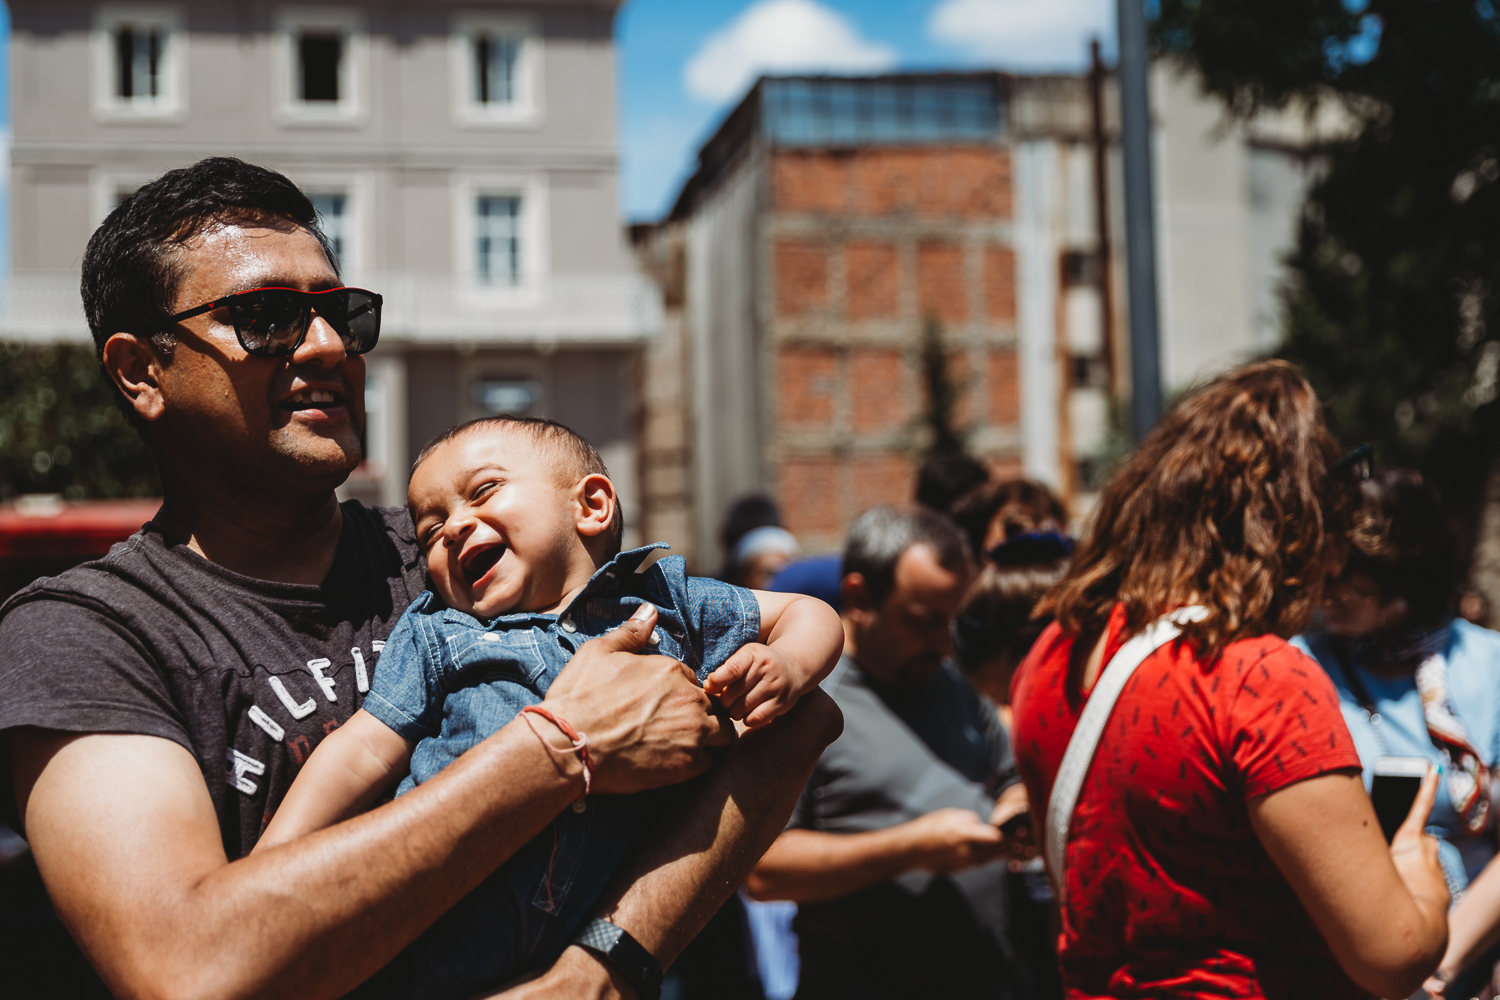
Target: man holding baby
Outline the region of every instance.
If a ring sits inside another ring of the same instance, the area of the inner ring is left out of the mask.
[[[343,286],[308,199],[278,173],[220,158],[164,175],[125,201],[93,236],[83,262],[84,304],[104,369],[156,455],[165,495],[154,520],[100,561],[32,585],[0,610],[0,809],[14,806],[58,912],[114,993],[159,997],[396,995],[376,973],[564,815],[584,815],[592,796],[639,792],[704,777],[671,793],[653,793],[637,836],[592,909],[594,932],[506,996],[649,996],[667,964],[721,904],[781,829],[814,762],[839,729],[838,712],[814,686],[822,664],[814,612],[782,688],[771,685],[780,638],[765,627],[788,610],[765,606],[725,662],[696,661],[691,643],[659,656],[655,604],[575,644],[517,714],[388,803],[366,810],[404,774],[408,746],[367,758],[390,766],[329,814],[255,851],[297,773],[325,737],[352,719],[379,676],[380,656],[404,610],[425,591],[424,563],[445,538],[419,538],[408,512],[337,503],[333,492],[360,461],[365,353],[378,338],[380,296]],[[539,619],[526,627],[567,631],[563,613],[613,555],[599,550],[600,567],[573,563],[497,609]],[[752,728],[741,738],[698,681],[726,667],[711,689]],[[592,507],[575,517],[580,535],[609,521]]]

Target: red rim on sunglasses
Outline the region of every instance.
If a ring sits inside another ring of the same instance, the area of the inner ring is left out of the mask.
[[[341,287],[315,292],[286,288],[272,287],[253,289],[229,295],[169,317],[164,321],[162,328],[217,309],[225,309],[241,346],[249,354],[260,357],[279,357],[293,353],[305,340],[314,312],[328,323],[340,337],[348,355],[364,354],[377,346],[383,297],[365,289]]]

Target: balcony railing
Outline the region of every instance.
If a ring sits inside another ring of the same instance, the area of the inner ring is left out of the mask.
[[[659,292],[647,278],[637,273],[555,274],[532,288],[493,288],[443,273],[392,271],[348,276],[348,283],[370,288],[384,295],[382,343],[544,346],[635,343],[648,339],[660,326],[662,310]],[[77,272],[22,272],[0,278],[0,339],[53,343],[88,343],[89,335],[82,311]]]

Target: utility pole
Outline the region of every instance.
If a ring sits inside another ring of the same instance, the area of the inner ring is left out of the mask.
[[[1126,228],[1128,306],[1131,359],[1132,428],[1135,441],[1140,441],[1157,422],[1162,405],[1158,349],[1158,315],[1155,252],[1147,40],[1143,0],[1117,0],[1119,48],[1118,73],[1122,118],[1122,139]]]
[[[1106,371],[1106,387],[1111,399],[1116,398],[1119,386],[1118,362],[1114,337],[1111,243],[1109,209],[1108,142],[1105,126],[1104,85],[1107,72],[1102,60],[1099,40],[1095,38],[1090,43],[1091,65],[1089,78],[1091,107],[1091,133],[1093,158],[1096,236],[1096,277],[1101,306],[1101,333]]]

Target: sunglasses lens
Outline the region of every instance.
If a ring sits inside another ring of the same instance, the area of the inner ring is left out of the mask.
[[[342,305],[338,307],[330,306],[326,315],[320,307],[319,314],[324,315],[342,339],[347,352],[353,355],[364,354],[375,347],[379,337],[382,301],[380,296],[362,289],[344,288],[325,293],[330,299],[337,298]]]
[[[307,325],[309,313],[297,293],[279,289],[266,289],[237,296],[227,304],[231,321],[245,350],[252,355],[267,357],[284,355],[294,350]]]

